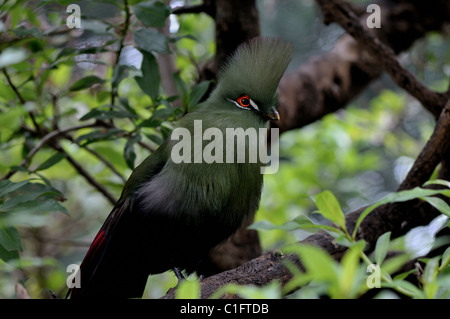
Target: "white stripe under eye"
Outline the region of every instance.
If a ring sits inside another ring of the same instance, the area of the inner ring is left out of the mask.
[[[254,101],[250,99],[250,103],[255,110],[259,111],[259,109],[256,103],[254,102],[252,102]]]

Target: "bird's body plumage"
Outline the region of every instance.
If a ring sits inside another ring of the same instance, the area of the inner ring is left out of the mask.
[[[141,297],[149,274],[156,274],[176,267],[191,272],[200,270],[209,250],[230,236],[241,224],[243,219],[254,214],[258,208],[263,180],[260,162],[228,163],[194,163],[174,162],[171,152],[178,141],[169,138],[151,155],[136,168],[125,185],[121,196],[94,240],[81,266],[81,288],[71,289],[71,297]],[[266,128],[269,120],[265,116],[271,112],[276,99],[276,87],[289,61],[290,47],[283,41],[259,38],[239,49],[222,71],[217,87],[201,108],[183,117],[176,126],[186,129],[194,137],[197,121],[201,121],[203,131],[209,128],[219,129],[225,135],[226,128]],[[235,106],[237,98],[244,94],[251,97],[259,107],[250,112]],[[275,72],[268,81],[264,72],[254,69],[261,63],[266,63],[267,72]],[[241,80],[236,75],[238,71],[243,73]],[[211,141],[202,141],[203,147]],[[232,89],[231,80],[237,88]]]

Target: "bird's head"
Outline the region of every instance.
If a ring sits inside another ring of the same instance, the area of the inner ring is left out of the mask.
[[[292,50],[290,43],[277,38],[257,37],[244,44],[240,45],[224,66],[219,72],[219,78],[217,87],[215,91],[215,95],[224,100],[228,105],[237,109],[243,112],[253,112],[259,116],[264,120],[278,120],[279,116],[276,109],[278,102],[277,88],[280,80],[290,62]]]

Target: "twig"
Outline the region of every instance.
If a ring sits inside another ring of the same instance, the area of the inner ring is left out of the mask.
[[[2,70],[8,83],[16,95],[18,97],[21,104],[25,104],[26,102],[26,101],[18,90],[16,86],[13,84],[11,79],[6,69],[4,69]]]
[[[83,145],[75,141],[70,135],[66,134],[64,134],[65,138],[83,148],[94,156],[99,160],[106,166],[117,176],[125,183],[126,181],[125,177],[118,171],[117,170],[105,157],[93,149],[89,148],[87,145]]]
[[[13,83],[6,69],[5,68],[2,70],[9,85],[12,89],[18,98],[21,104],[23,105],[27,102],[26,101],[21,94],[17,88]],[[35,117],[33,111],[29,111],[28,113],[33,123],[33,124],[38,132],[41,133],[41,129],[37,122]]]
[[[115,72],[120,60],[120,56],[122,52],[123,51],[125,38],[128,32],[131,14],[128,2],[128,0],[123,0],[124,7],[125,13],[125,19],[123,28],[120,33],[121,38],[120,39],[119,46],[118,50],[116,54],[116,58],[113,67]],[[117,96],[117,88],[112,81],[111,96],[111,105],[114,105],[115,101],[115,99]]]
[[[59,110],[57,102],[58,97],[56,95],[52,94],[51,93],[51,97],[53,106],[53,111],[52,126],[54,130],[56,130],[58,129],[59,111]]]
[[[152,153],[156,150],[154,148],[147,144],[141,141],[140,142],[139,140],[138,145],[146,149],[151,153]]]
[[[93,123],[95,124],[85,124],[71,127],[64,129],[59,129],[51,132],[45,135],[30,151],[22,161],[19,165],[19,166],[26,167],[29,163],[32,157],[47,143],[52,139],[57,136],[63,134],[73,131],[85,128],[94,127],[98,124]],[[11,170],[1,179],[7,179],[9,178],[17,172],[17,170]]]
[[[108,128],[113,128],[115,127],[114,124],[109,123],[101,120],[97,120],[96,123],[99,127],[100,126]],[[140,140],[137,144],[151,152],[152,154],[155,150],[155,149],[149,145],[141,141]],[[130,135],[130,134],[126,132],[122,132],[121,134],[117,134],[118,137],[122,137],[125,136]]]
[[[433,114],[437,118],[440,114],[448,98],[446,93],[433,92],[417,80],[415,76],[400,64],[393,50],[382,42],[372,33],[367,31],[360,22],[358,17],[349,4],[341,0],[317,0],[327,21],[333,21],[338,24],[357,41],[360,46],[364,48],[374,57],[397,84],[419,100],[425,108]]]
[[[90,184],[94,187],[107,198],[109,202],[114,206],[116,202],[116,198],[101,184],[88,172],[84,169],[82,165],[77,162],[71,155],[62,148],[62,146],[57,143],[50,143],[50,146],[59,152],[65,154],[68,161],[75,169],[78,173],[84,177],[87,181]]]
[[[125,183],[126,181],[125,177],[105,158],[99,153],[93,149],[89,148],[89,147],[85,145],[81,147],[85,148],[84,149],[96,157],[106,166],[117,176],[121,179],[121,181]]]

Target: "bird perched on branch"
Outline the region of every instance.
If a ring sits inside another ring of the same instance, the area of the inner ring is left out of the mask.
[[[236,161],[236,154],[232,154],[231,161],[226,161],[226,153],[220,161],[218,151],[225,151],[228,144],[218,138],[219,133],[226,134],[227,129],[267,129],[269,120],[280,119],[276,109],[278,84],[289,63],[292,49],[289,43],[279,39],[258,37],[240,46],[220,71],[217,86],[200,108],[182,118],[176,126],[182,129],[178,137],[172,134],[161,146],[135,169],[125,185],[121,196],[93,241],[80,267],[81,284],[79,288],[73,288],[68,292],[72,299],[86,297],[100,298],[104,297],[123,298],[141,297],[149,275],[174,269],[180,280],[180,271],[193,272],[199,269],[209,250],[226,239],[238,229],[244,219],[254,215],[259,205],[263,179],[261,172],[262,161]],[[183,143],[185,148],[181,149],[179,143],[183,132],[195,137],[198,132],[198,123],[204,133],[202,140],[191,139],[192,147]],[[205,146],[211,142],[214,135],[217,148],[209,153],[216,161],[206,160]],[[240,146],[248,150],[251,144],[240,143],[233,150]],[[196,145],[202,146],[199,153]]]

